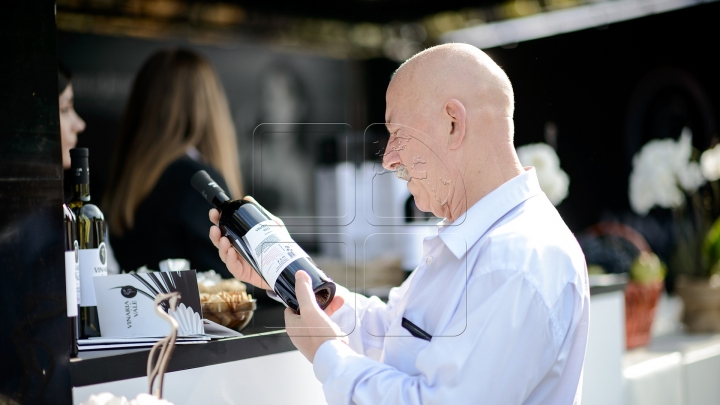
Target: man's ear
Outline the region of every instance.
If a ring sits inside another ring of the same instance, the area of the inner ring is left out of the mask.
[[[459,148],[464,139],[466,131],[466,112],[465,108],[461,102],[455,99],[451,99],[444,105],[444,113],[448,123],[449,123],[448,134],[448,147],[452,150]]]

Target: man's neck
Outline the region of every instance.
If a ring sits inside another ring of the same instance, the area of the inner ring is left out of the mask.
[[[448,209],[446,213],[446,220],[453,222],[464,214],[471,207],[483,198],[508,181],[524,172],[523,168],[516,156],[513,149],[512,153],[497,154],[492,158],[487,159],[484,164],[478,165],[465,171],[464,175],[459,183],[462,185],[455,190],[453,198],[448,200]]]

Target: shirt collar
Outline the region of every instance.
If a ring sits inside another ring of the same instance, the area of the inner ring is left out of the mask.
[[[472,206],[454,222],[450,223],[445,219],[438,224],[440,228],[439,236],[458,259],[465,255],[468,249],[472,246],[486,233],[489,228],[511,210],[526,200],[542,192],[537,177],[535,167],[527,167],[523,173],[509,180],[488,194]]]

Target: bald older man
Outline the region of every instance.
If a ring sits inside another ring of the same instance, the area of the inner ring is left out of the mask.
[[[353,294],[340,286],[336,297],[324,313],[316,304],[307,275],[300,271],[295,278],[301,315],[286,309],[286,329],[296,347],[313,363],[316,376],[322,383],[328,404],[571,404],[580,402],[580,385],[588,331],[589,297],[585,261],[577,242],[539,186],[534,168],[522,168],[513,145],[513,91],[508,77],[485,53],[468,45],[452,44],[431,48],[414,56],[398,69],[387,90],[386,126],[391,134],[382,164],[405,180],[418,208],[442,218],[438,234],[423,241],[424,261],[401,286],[392,290],[388,302]],[[247,264],[240,260],[216,227],[211,228],[211,235],[228,267],[238,278],[267,288]],[[217,221],[217,212],[211,212],[211,220]]]

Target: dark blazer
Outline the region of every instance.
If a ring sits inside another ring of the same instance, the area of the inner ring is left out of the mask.
[[[209,231],[212,224],[208,218],[208,212],[211,206],[190,184],[190,177],[199,170],[205,170],[229,194],[225,181],[218,171],[207,165],[184,156],[171,164],[161,176],[151,193],[145,198],[136,211],[134,228],[120,236],[110,234],[110,241],[117,259],[122,269],[129,271],[144,265],[151,269],[159,270],[158,262],[170,258],[183,258],[190,261],[191,268],[200,271],[213,269],[227,279],[232,277],[209,238]]]

